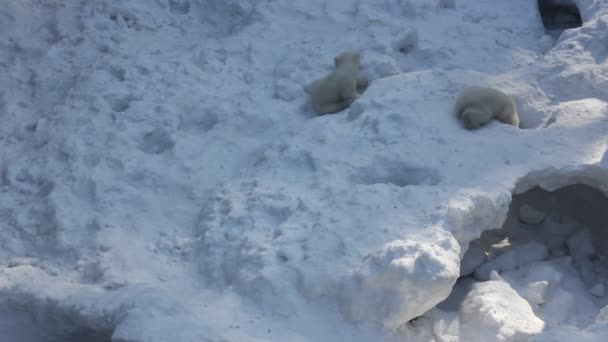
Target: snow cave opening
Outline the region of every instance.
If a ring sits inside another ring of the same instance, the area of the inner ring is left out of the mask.
[[[506,220],[500,229],[485,231],[479,239],[471,241],[461,261],[461,275],[448,298],[436,307],[442,311],[461,311],[461,304],[474,287],[491,280],[505,281],[522,298],[529,303],[533,313],[547,324],[572,325],[583,328],[592,323],[602,308],[608,306],[608,216],[608,198],[599,190],[588,185],[577,184],[566,186],[551,192],[537,186],[521,194],[513,195]]]
[[[561,34],[565,30],[582,26],[582,21],[580,12],[576,4],[575,0],[538,0],[537,3],[539,13],[544,27],[547,34],[557,39]]]

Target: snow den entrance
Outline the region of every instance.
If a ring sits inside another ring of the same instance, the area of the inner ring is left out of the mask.
[[[537,2],[539,11],[546,33],[551,36],[557,39],[564,30],[582,26],[582,19],[578,8],[574,0],[538,0]]]
[[[601,309],[608,305],[608,198],[600,191],[590,186],[575,184],[550,192],[537,187],[522,194],[513,196],[507,219],[501,229],[484,232],[480,238],[471,242],[461,262],[461,276],[448,299],[437,307],[443,311],[459,312],[462,334],[467,325],[465,321],[488,320],[498,308],[500,312],[488,326],[502,326],[500,320],[513,315],[503,324],[513,324],[513,319],[522,319],[522,325],[513,329],[519,333],[530,336],[537,334],[552,326],[569,325],[582,329],[593,323]]]

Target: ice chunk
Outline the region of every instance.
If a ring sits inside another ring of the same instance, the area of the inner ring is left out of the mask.
[[[489,276],[490,280],[497,281],[506,281],[500,275],[497,271],[491,271]]]
[[[386,246],[380,251],[371,255],[367,258],[363,267],[351,277],[346,278],[342,286],[341,300],[342,312],[350,319],[356,321],[374,321],[389,329],[396,329],[410,320],[421,315],[448,297],[452,287],[458,277],[458,263],[457,252],[442,250],[440,246],[429,244],[425,245],[409,241],[396,241]]]
[[[524,300],[508,283],[501,281],[489,281],[476,284],[463,301],[460,312],[460,340],[473,342],[492,341],[523,341],[541,332],[544,328],[544,322],[535,315],[529,303]]]
[[[542,304],[546,302],[547,298],[547,291],[549,287],[549,282],[545,281],[534,282],[529,284],[526,288],[523,296],[528,302],[536,304]]]
[[[594,324],[608,326],[608,306],[605,306],[605,307],[601,309],[595,320]]]
[[[547,301],[543,306],[544,318],[553,322],[561,323],[567,321],[576,309],[575,296],[570,292],[560,287],[557,287]]]

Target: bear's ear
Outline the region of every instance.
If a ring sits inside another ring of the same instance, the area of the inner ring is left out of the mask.
[[[338,66],[340,63],[340,55],[336,55],[338,56],[334,57],[334,63],[335,67],[339,67]]]

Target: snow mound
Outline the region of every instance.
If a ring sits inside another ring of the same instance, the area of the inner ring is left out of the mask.
[[[533,200],[528,204],[543,214],[508,212],[516,196],[538,186],[550,191],[572,184],[588,184],[608,194],[606,67],[606,9],[602,1],[578,0],[583,26],[564,31],[558,40],[547,41],[534,1],[417,0],[341,1],[158,0],[40,1],[8,1],[0,10],[0,147],[0,304],[16,313],[14,323],[50,340],[82,338],[119,341],[396,341],[441,331],[432,339],[453,338],[458,319],[441,316],[436,306],[470,280],[465,277],[494,262],[488,274],[498,270],[552,332],[562,322],[587,337],[600,332],[602,319],[595,317],[604,304],[606,283],[600,271],[602,246],[597,245],[595,222],[560,217]],[[331,70],[333,56],[346,50],[361,52],[363,72],[370,78],[369,87],[348,111],[315,118],[307,106],[306,84]],[[515,97],[524,130],[494,122],[477,131],[464,130],[452,111],[456,95],[467,85],[494,86]],[[517,224],[518,241],[489,233],[514,220]],[[510,250],[523,249],[526,258],[514,257]],[[7,325],[5,336],[22,336]],[[518,329],[501,318],[510,334]],[[491,331],[502,331],[495,319]],[[487,233],[477,247],[472,241]]]
[[[407,241],[388,245],[380,252],[369,257],[362,268],[347,282],[343,284],[341,297],[343,297],[342,307],[347,317],[356,321],[365,321],[378,322],[391,329],[396,329],[412,318],[421,315],[428,310],[429,302],[439,302],[448,295],[450,291],[444,284],[454,282],[455,263],[451,264],[444,262],[452,257],[444,252],[442,246],[432,245],[422,246],[417,243]]]
[[[551,340],[562,333],[566,336],[595,339],[591,331],[602,318],[602,312],[608,303],[604,287],[608,282],[608,259],[606,253],[599,249],[608,242],[605,227],[608,198],[603,192],[587,185],[575,184],[549,192],[538,187],[513,196],[508,215],[500,230],[485,231],[478,240],[472,241],[462,260],[461,276],[447,300],[426,315],[440,323],[444,316],[453,317],[457,312],[460,331],[454,334],[462,338],[484,341],[494,335],[509,340],[526,340],[533,335],[535,340]],[[510,295],[495,296],[514,307],[500,306],[492,296],[501,292],[496,286],[509,288]],[[476,330],[474,320],[481,320],[491,328]],[[539,323],[533,332],[528,324]],[[521,336],[513,331],[525,331]],[[496,329],[506,329],[504,334]]]

